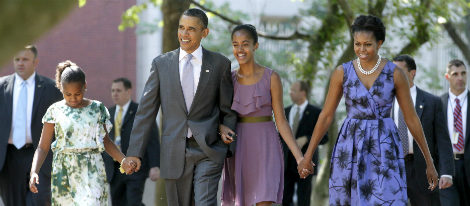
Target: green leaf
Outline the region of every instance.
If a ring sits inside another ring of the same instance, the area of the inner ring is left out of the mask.
[[[79,8],[83,7],[86,3],[88,1],[86,0],[79,0],[78,4],[79,2]]]

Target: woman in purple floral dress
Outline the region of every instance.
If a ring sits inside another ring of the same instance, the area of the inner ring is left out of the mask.
[[[429,189],[433,190],[437,185],[438,176],[433,164],[420,122],[417,116],[411,98],[407,78],[402,70],[386,59],[381,58],[378,52],[385,39],[385,27],[379,18],[371,15],[367,16],[361,15],[355,19],[351,29],[354,39],[354,50],[358,59],[339,65],[332,75],[328,94],[304,159],[299,165],[299,170],[302,177],[309,175],[304,169],[311,170],[312,166],[310,162],[312,155],[321,139],[333,120],[334,114],[342,95],[344,95],[347,112],[347,116],[340,130],[336,144],[332,154],[329,187],[329,205],[407,205],[407,196],[405,170],[402,147],[396,126],[390,116],[390,112],[395,98],[397,98],[406,123],[410,131],[425,157],[427,165],[426,174],[430,185]]]

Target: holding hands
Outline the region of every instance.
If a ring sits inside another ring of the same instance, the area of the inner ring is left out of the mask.
[[[219,133],[221,137],[221,138],[225,144],[229,144],[235,141],[236,133],[226,126],[221,124],[219,126]]]
[[[316,166],[311,160],[307,160],[307,158],[303,158],[299,161],[298,162],[298,172],[301,178],[304,179],[308,176],[308,175],[313,174],[314,170],[314,166]]]
[[[120,172],[127,174],[125,175],[129,175],[139,171],[141,166],[141,160],[137,157],[125,157],[121,162],[121,168],[124,170]]]
[[[37,190],[36,184],[39,184],[39,178],[37,173],[35,172],[31,172],[30,177],[29,185],[30,191],[34,193],[38,193],[38,188]]]

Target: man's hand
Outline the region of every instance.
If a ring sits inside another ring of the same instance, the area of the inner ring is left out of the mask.
[[[153,181],[154,181],[154,182],[160,178],[160,171],[159,167],[154,167],[150,168],[149,174],[149,178]]]
[[[126,174],[129,175],[139,171],[141,166],[141,161],[139,158],[135,157],[126,157],[123,161],[121,166],[122,166]]]
[[[298,138],[297,137],[296,142],[300,149],[302,149],[304,145],[308,142],[308,138],[305,136],[303,136]]]
[[[231,129],[224,125],[220,124],[219,127],[219,133],[221,137],[221,138],[225,144],[229,144],[235,140],[235,136],[236,136],[235,132],[231,130]]]
[[[453,181],[452,178],[446,177],[441,177],[439,181],[439,189],[444,189],[448,188],[453,185]]]

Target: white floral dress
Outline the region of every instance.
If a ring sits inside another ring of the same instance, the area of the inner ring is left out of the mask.
[[[103,126],[105,123],[108,132],[112,126],[109,113],[105,106],[100,102],[93,99],[87,107],[77,108],[73,108],[66,105],[64,99],[50,106],[47,111],[42,120],[43,123],[53,123],[55,132],[55,141],[50,145],[53,152],[53,165],[51,182],[52,198],[52,205],[84,205],[88,206],[93,205],[108,205],[109,191],[104,164],[101,154],[104,150],[103,139],[106,133]]]

